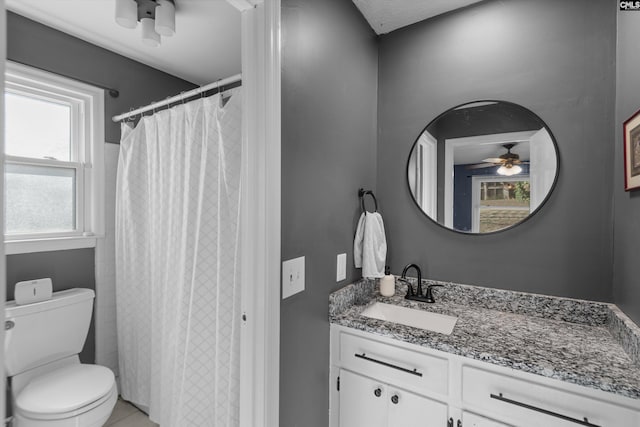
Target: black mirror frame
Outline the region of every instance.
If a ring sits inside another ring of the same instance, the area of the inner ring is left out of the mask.
[[[559,176],[561,163],[558,144],[553,133],[545,121],[532,111],[522,105],[507,101],[486,99],[474,101],[466,102],[450,108],[446,110],[428,123],[420,132],[412,145],[407,158],[407,164],[405,170],[405,177],[408,190],[415,205],[422,214],[432,222],[443,229],[463,235],[476,236],[485,236],[499,234],[511,230],[520,225],[526,222],[540,211],[550,198],[555,189]],[[521,108],[527,111],[536,117],[544,126],[551,138],[555,152],[556,158],[556,168],[554,180],[550,188],[545,197],[536,209],[525,218],[518,222],[502,229],[484,233],[477,233],[465,231],[447,227],[436,220],[432,218],[423,211],[411,190],[411,186],[409,180],[409,168],[412,153],[419,139],[429,126],[451,111],[466,105],[477,103],[498,103],[507,104]]]

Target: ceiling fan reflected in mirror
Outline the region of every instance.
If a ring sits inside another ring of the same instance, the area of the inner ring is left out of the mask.
[[[501,145],[508,151],[496,158],[487,158],[482,160],[482,163],[467,166],[467,169],[475,169],[501,166],[496,170],[499,175],[510,176],[518,174],[522,172],[522,168],[518,165],[523,164],[528,164],[528,161],[521,161],[519,155],[511,152],[511,149],[517,144],[513,143],[509,143]]]

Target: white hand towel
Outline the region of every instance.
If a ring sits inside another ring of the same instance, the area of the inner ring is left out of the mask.
[[[362,268],[362,277],[377,278],[384,276],[384,269],[386,258],[387,247],[384,226],[382,218],[378,212],[362,214],[359,220],[354,241],[354,262],[356,268]]]

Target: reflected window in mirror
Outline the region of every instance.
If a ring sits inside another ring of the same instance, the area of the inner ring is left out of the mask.
[[[516,104],[502,101],[479,101],[452,108],[428,124],[418,137],[410,153],[407,166],[407,178],[410,191],[417,205],[426,216],[440,225],[452,230],[467,233],[492,233],[510,228],[524,221],[537,211],[548,197],[556,183],[558,168],[558,153],[554,138],[547,126],[538,116],[529,110]]]

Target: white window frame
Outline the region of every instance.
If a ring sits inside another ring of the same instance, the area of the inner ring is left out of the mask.
[[[50,160],[15,156],[5,156],[5,164],[12,164],[72,168],[76,170],[76,230],[68,232],[5,235],[5,254],[13,254],[96,247],[96,238],[104,236],[104,90],[58,75],[13,62],[7,60],[5,78],[5,91],[26,95],[31,97],[57,100],[71,106],[72,127],[71,132],[71,161]]]
[[[481,183],[488,182],[530,182],[530,176],[526,174],[522,175],[518,174],[510,176],[496,175],[480,175],[472,176],[472,233],[479,233],[480,231],[481,192]],[[527,210],[531,213],[531,204],[528,209],[523,207],[518,207],[510,208],[502,207],[502,209],[523,210]]]

